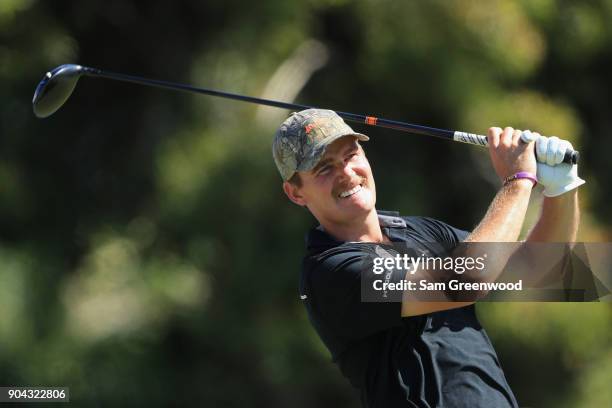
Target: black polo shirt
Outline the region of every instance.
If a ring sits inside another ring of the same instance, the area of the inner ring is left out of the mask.
[[[518,407],[517,402],[506,380],[490,340],[478,321],[474,305],[415,317],[401,317],[401,302],[384,302],[370,303],[361,301],[361,275],[372,271],[362,267],[367,258],[375,256],[376,243],[339,242],[319,227],[310,231],[307,237],[307,254],[304,259],[300,285],[300,296],[306,307],[311,322],[343,373],[360,392],[364,407]],[[378,211],[379,219],[384,234],[395,242],[402,242],[417,250],[432,252],[432,242],[445,248],[452,248],[467,236],[468,232],[456,229],[440,221],[422,217],[400,217],[398,213]],[[397,274],[391,280],[400,280],[405,276]]]

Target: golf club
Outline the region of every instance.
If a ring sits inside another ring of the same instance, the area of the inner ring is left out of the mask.
[[[65,103],[72,93],[80,76],[86,76],[104,78],[170,89],[203,94],[297,111],[313,107],[309,106],[282,102],[235,94],[170,82],[104,71],[99,69],[73,64],[65,64],[47,72],[36,88],[32,102],[34,114],[41,119],[53,114]],[[482,135],[434,128],[369,116],[336,111],[339,116],[349,121],[362,123],[368,125],[388,128],[481,146],[487,146],[487,138]],[[575,165],[579,159],[579,152],[574,150],[567,150],[563,162]]]

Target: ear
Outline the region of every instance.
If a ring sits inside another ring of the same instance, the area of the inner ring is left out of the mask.
[[[304,198],[301,194],[300,187],[294,185],[294,184],[284,181],[283,184],[283,189],[288,198],[294,203],[300,206],[305,206],[306,202]]]

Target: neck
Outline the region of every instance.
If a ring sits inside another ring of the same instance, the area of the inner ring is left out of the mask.
[[[340,241],[359,242],[385,242],[389,240],[382,232],[379,222],[376,210],[372,209],[364,219],[354,220],[349,224],[341,224],[326,222],[320,222],[325,231]]]

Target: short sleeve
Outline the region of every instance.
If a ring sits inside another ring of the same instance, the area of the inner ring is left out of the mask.
[[[362,302],[362,281],[366,283],[372,280],[380,279],[380,275],[376,275],[370,266],[375,253],[364,249],[338,247],[318,255],[309,272],[309,288],[312,308],[325,326],[332,328],[337,335],[342,336],[345,341],[357,340],[386,329],[402,324],[401,309],[401,302]],[[388,277],[390,282],[398,282],[405,278],[405,271],[392,271]]]

